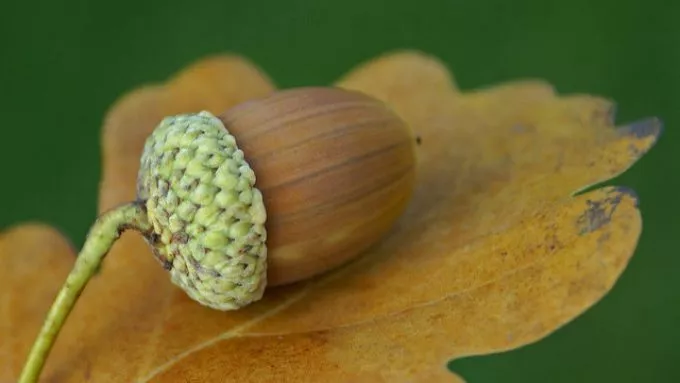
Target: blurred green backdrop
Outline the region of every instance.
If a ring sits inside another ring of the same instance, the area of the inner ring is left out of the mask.
[[[669,0],[573,0],[556,3],[545,1],[470,0],[412,1],[408,0],[282,1],[184,1],[142,2],[127,0],[112,1],[41,1],[4,3],[0,14],[2,114],[0,158],[3,179],[0,190],[0,228],[22,221],[41,220],[56,225],[79,246],[94,218],[100,166],[99,130],[102,117],[115,98],[143,82],[161,80],[202,55],[229,50],[248,56],[265,69],[281,87],[328,83],[361,61],[394,48],[416,48],[437,55],[448,63],[463,90],[521,77],[541,77],[554,84],[560,92],[586,92],[611,97],[619,103],[619,123],[655,114],[665,120],[665,131],[657,147],[617,182],[633,187],[640,195],[645,228],[637,254],[611,294],[587,313],[543,341],[510,353],[458,361],[451,365],[472,382],[680,382],[680,269],[678,221],[680,209],[668,181],[680,174],[680,135],[675,127],[680,124],[680,110],[673,102],[680,85],[680,3]]]

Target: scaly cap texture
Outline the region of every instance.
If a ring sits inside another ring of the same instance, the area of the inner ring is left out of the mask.
[[[218,118],[205,111],[195,114],[179,115],[165,118],[147,139],[142,154],[137,187],[138,198],[146,201],[149,220],[153,226],[153,235],[146,237],[157,258],[170,272],[173,283],[185,290],[190,297],[204,305],[221,310],[237,309],[261,298],[266,285],[266,213],[261,193],[254,185],[256,178],[234,138]]]

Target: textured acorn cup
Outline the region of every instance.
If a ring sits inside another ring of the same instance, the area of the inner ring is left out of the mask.
[[[256,175],[256,186],[262,193],[267,213],[267,282],[271,286],[299,281],[332,269],[361,254],[385,235],[405,209],[413,192],[415,180],[415,138],[409,126],[384,103],[362,93],[337,88],[312,87],[279,91],[266,98],[250,101],[231,109],[219,116],[228,131],[235,136],[239,147]]]
[[[183,289],[190,297],[204,305],[221,310],[237,309],[262,298],[266,282],[266,232],[264,226],[266,215],[261,193],[255,186],[255,174],[246,161],[234,138],[218,118],[207,112],[167,117],[154,130],[146,140],[140,162],[137,185],[138,200],[144,204],[151,229],[144,234],[156,257],[170,273],[172,282]]]

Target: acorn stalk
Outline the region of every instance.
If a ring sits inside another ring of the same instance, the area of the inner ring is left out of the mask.
[[[77,299],[90,279],[95,273],[104,257],[124,230],[131,229],[144,233],[151,231],[151,226],[147,218],[145,206],[142,202],[137,201],[112,209],[99,216],[90,230],[83,247],[72,269],[49,311],[37,338],[30,351],[29,355],[19,379],[19,383],[36,382],[51,348],[66,319],[70,313]]]

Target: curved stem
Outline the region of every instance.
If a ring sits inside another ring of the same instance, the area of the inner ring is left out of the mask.
[[[48,313],[41,330],[29,354],[18,382],[23,383],[32,383],[37,381],[53,344],[65,321],[86,284],[96,272],[103,259],[114,243],[125,230],[132,229],[142,232],[147,232],[151,230],[151,226],[148,221],[143,201],[136,201],[115,208],[104,213],[98,217],[89,232],[83,247],[72,269]]]

